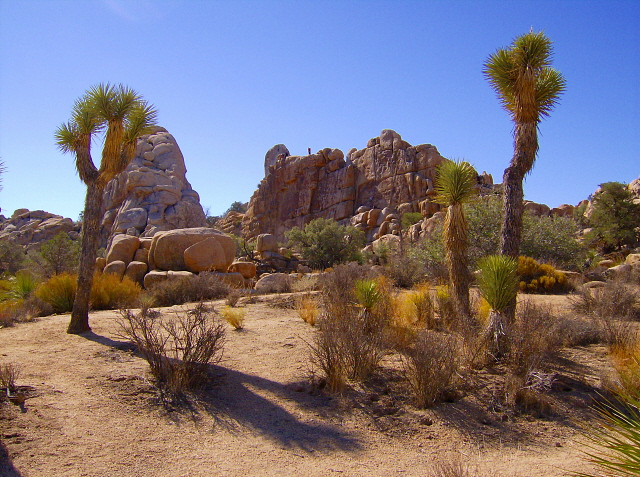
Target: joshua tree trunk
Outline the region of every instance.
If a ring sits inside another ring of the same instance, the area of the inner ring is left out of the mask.
[[[82,228],[82,244],[79,268],[77,291],[73,306],[70,323],[67,330],[68,334],[78,334],[91,330],[88,319],[90,295],[95,267],[102,214],[104,186],[100,185],[98,179],[87,184],[87,188]]]
[[[462,320],[466,320],[471,315],[470,311],[469,294],[470,275],[468,265],[467,249],[468,241],[466,230],[467,226],[461,202],[448,206],[447,215],[445,221],[445,240],[447,245],[446,250],[449,279],[451,286],[451,293],[454,298],[458,314],[460,314]]]

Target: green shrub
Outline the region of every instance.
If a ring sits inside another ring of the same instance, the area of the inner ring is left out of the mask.
[[[15,276],[11,281],[12,281],[10,293],[15,297],[25,299],[29,297],[34,292],[38,285],[38,282],[34,276],[28,270],[22,270],[17,272]]]
[[[54,313],[66,313],[72,310],[77,287],[77,276],[63,273],[52,277],[38,288],[35,293],[38,298],[51,305]]]
[[[95,273],[91,290],[90,301],[91,309],[96,310],[103,310],[129,307],[135,304],[142,290],[140,286],[125,276],[121,281],[117,275],[106,273]]]
[[[7,240],[2,240],[0,243],[0,274],[8,273],[11,274],[15,274],[20,269],[25,258],[25,254],[23,248],[19,245]]]
[[[80,244],[76,241],[71,240],[67,233],[61,232],[42,245],[39,252],[46,265],[47,275],[57,275],[65,272],[72,273],[76,271],[78,264],[80,252]]]
[[[295,227],[285,234],[292,248],[300,253],[303,259],[313,268],[324,269],[340,263],[351,261],[361,261],[360,249],[364,246],[365,240],[363,232],[352,226],[343,226],[334,220],[319,218],[311,221],[302,229]]]
[[[407,229],[413,225],[421,221],[424,218],[420,212],[407,212],[402,215],[401,224],[403,229]]]
[[[526,293],[560,293],[568,290],[568,282],[565,274],[556,270],[551,265],[545,264],[541,264],[532,258],[521,256],[518,259],[518,267],[517,271],[519,278],[519,290]]]

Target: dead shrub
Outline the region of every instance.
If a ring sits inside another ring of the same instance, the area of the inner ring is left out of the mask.
[[[170,279],[159,283],[150,288],[147,292],[152,298],[154,306],[170,306],[183,304],[189,302],[197,302],[224,298],[230,293],[231,288],[213,273],[206,272],[202,272],[192,277],[180,279]]]
[[[231,307],[235,307],[237,304],[242,294],[238,289],[231,289],[225,300],[226,305]]]
[[[538,306],[527,300],[518,303],[515,320],[507,329],[509,348],[504,360],[510,373],[516,376],[523,377],[539,369],[545,359],[562,345],[557,332],[557,321],[550,307]]]
[[[589,289],[582,287],[574,294],[570,296],[570,303],[573,311],[591,317],[604,319],[611,318],[628,320],[633,319],[638,319],[640,316],[640,297],[634,287],[620,281],[607,281],[603,287]]]
[[[159,387],[176,394],[201,385],[206,379],[209,365],[217,363],[221,359],[225,337],[225,329],[223,323],[212,315],[201,302],[193,310],[178,312],[172,317],[164,317],[157,311],[144,307],[137,315],[129,310],[121,310],[118,322],[122,336],[133,342],[145,360],[149,363],[151,372]]]
[[[349,263],[347,264],[335,266],[332,270],[321,275],[319,282],[323,306],[326,310],[330,310],[335,303],[340,308],[343,303],[356,303],[355,290],[355,282],[358,280],[363,280],[375,278],[377,274],[370,267],[359,265],[355,263]]]
[[[0,397],[7,397],[7,391],[11,392],[15,391],[16,387],[16,383],[19,377],[20,373],[20,368],[18,364],[12,363],[4,363],[0,365]]]
[[[433,463],[431,475],[433,477],[472,477],[473,474],[469,470],[468,466],[464,464],[459,456],[455,455],[456,456],[448,456],[440,459]]]
[[[452,335],[434,331],[425,330],[418,334],[413,345],[405,350],[402,357],[404,375],[409,383],[413,392],[416,406],[420,408],[430,407],[440,399],[444,391],[451,386],[453,380],[459,364],[457,349],[460,345],[459,340]]]

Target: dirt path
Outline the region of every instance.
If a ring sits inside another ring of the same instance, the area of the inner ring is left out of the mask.
[[[0,475],[43,476],[274,476],[292,475],[315,476],[428,476],[434,460],[454,456],[478,471],[471,475],[533,476],[565,475],[562,469],[589,470],[576,446],[581,436],[572,420],[588,413],[585,396],[567,392],[551,418],[518,417],[515,421],[500,421],[472,396],[428,410],[418,410],[407,404],[397,404],[393,395],[370,395],[372,400],[330,396],[309,385],[305,343],[314,331],[292,311],[273,308],[264,303],[248,305],[244,332],[229,331],[224,359],[215,370],[219,377],[202,400],[171,410],[162,406],[147,379],[147,363],[130,351],[128,345],[115,335],[115,313],[99,312],[91,314],[92,333],[83,337],[65,334],[68,315],[54,316],[0,331],[0,361],[19,363],[22,370],[18,384],[33,387],[23,409],[5,405],[1,420]],[[581,349],[567,352],[567,366],[588,366],[604,359],[597,351]],[[598,379],[596,367],[590,371],[592,379]]]

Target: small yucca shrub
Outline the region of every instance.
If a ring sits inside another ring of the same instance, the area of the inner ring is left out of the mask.
[[[355,293],[358,303],[367,311],[372,311],[376,306],[382,297],[382,293],[378,286],[378,282],[374,279],[368,280],[359,280],[355,282]]]
[[[63,273],[52,277],[41,285],[35,292],[36,296],[45,302],[50,304],[54,313],[66,313],[72,310],[77,287],[77,280],[76,276],[67,273]]]
[[[117,275],[99,272],[94,275],[90,299],[90,305],[93,310],[101,310],[132,307],[135,304],[142,290],[140,286],[125,276],[121,281]]]
[[[15,276],[11,281],[10,293],[16,298],[26,299],[34,292],[38,285],[38,281],[30,271],[26,270],[22,270],[17,272]]]

